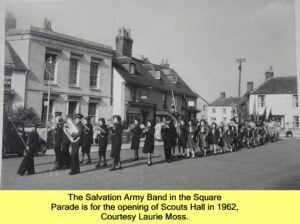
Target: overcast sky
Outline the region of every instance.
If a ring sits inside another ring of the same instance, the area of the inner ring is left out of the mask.
[[[29,25],[42,26],[43,18],[48,17],[52,22],[52,29],[58,32],[110,45],[115,49],[115,38],[118,28],[124,26],[131,29],[134,41],[132,54],[136,57],[145,56],[155,63],[160,63],[162,59],[168,59],[170,64],[184,79],[193,89],[210,102],[217,98],[221,91],[225,91],[227,96],[237,96],[238,72],[235,58],[244,57],[248,61],[243,65],[242,92],[246,91],[246,81],[254,81],[255,88],[264,81],[264,73],[267,67],[272,64],[275,76],[296,76],[294,13],[294,0],[288,0],[137,0],[85,0],[80,1],[66,0],[35,1],[21,0],[17,1],[7,0],[6,11],[13,12],[18,20],[17,26],[21,27]]]

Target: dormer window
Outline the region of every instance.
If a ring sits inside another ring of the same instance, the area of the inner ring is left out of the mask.
[[[160,80],[161,78],[161,72],[159,71],[155,71],[155,78],[156,80]]]
[[[135,68],[134,64],[129,64],[129,73],[131,74],[135,74]]]

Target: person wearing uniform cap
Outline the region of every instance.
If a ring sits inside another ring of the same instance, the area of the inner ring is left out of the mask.
[[[81,164],[83,164],[84,160],[84,155],[87,154],[88,160],[87,164],[89,164],[91,163],[91,159],[90,155],[91,147],[93,140],[93,127],[91,123],[90,122],[91,117],[85,117],[83,120],[84,130],[83,134],[82,147],[82,157]]]
[[[83,115],[79,114],[75,114],[74,118],[74,122],[77,129],[77,132],[70,135],[74,138],[74,142],[71,142],[71,154],[70,166],[71,170],[69,174],[72,175],[80,173],[79,153],[79,150],[82,145],[82,140],[84,128],[82,121]]]
[[[17,173],[20,175],[24,175],[27,171],[27,175],[35,174],[34,160],[34,156],[35,152],[39,149],[40,145],[40,137],[37,131],[38,124],[34,123],[33,122],[30,126],[30,132],[27,139],[26,148],[26,154],[21,163],[19,167]]]
[[[167,163],[171,162],[171,151],[173,144],[174,139],[177,135],[176,129],[172,120],[169,116],[166,120],[165,124],[162,126],[161,133],[164,144],[165,159]]]
[[[56,113],[55,111],[55,126],[54,133],[55,131],[54,143],[55,161],[55,162],[57,165],[56,169],[57,167],[58,169],[61,153],[61,146],[63,138],[63,131],[62,116],[62,112],[57,111]]]

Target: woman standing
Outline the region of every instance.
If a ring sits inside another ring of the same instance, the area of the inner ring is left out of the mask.
[[[178,147],[178,152],[183,156],[185,156],[185,150],[187,146],[188,135],[187,130],[186,124],[184,120],[182,120],[180,121],[179,130]],[[182,148],[182,152],[181,154],[181,150]]]
[[[211,126],[210,136],[211,146],[212,144],[214,154],[217,154],[217,151],[220,138],[220,133],[217,127],[217,124],[216,123],[212,123]]]
[[[132,149],[134,153],[134,157],[133,161],[135,161],[139,160],[139,154],[140,140],[142,132],[142,129],[140,128],[139,121],[136,119],[135,118],[133,126],[130,129],[131,132],[133,133],[131,145],[131,149]]]
[[[112,168],[109,170],[112,171],[118,169],[122,169],[121,165],[120,154],[122,143],[122,138],[123,126],[121,123],[121,117],[118,115],[114,115],[113,118],[113,122],[112,127],[108,128],[111,130],[111,140],[112,144],[111,152],[112,164]]]
[[[153,154],[154,150],[154,142],[155,126],[153,121],[149,121],[147,122],[147,126],[144,131],[144,132],[146,136],[143,149],[143,153],[147,154],[148,156],[148,166],[151,166],[152,164],[152,160],[151,155]]]
[[[206,121],[202,119],[201,121],[200,119],[200,124],[197,131],[198,133],[199,144],[200,150],[203,154],[203,156],[206,156],[208,147],[208,139],[209,127],[207,125]]]
[[[189,158],[190,158],[190,153],[192,154],[192,158],[195,158],[195,154],[196,140],[196,130],[195,126],[194,126],[192,121],[191,120],[188,122],[187,133],[187,143],[186,148],[187,146],[187,152],[186,157]]]
[[[104,162],[103,167],[106,167],[107,165],[106,157],[106,153],[108,141],[108,133],[109,135],[108,129],[106,125],[105,120],[104,118],[99,118],[101,119],[98,119],[99,126],[97,130],[97,138],[99,146],[99,150],[98,152],[99,158],[99,162],[96,166],[96,168],[102,167],[101,166],[101,160],[103,157]]]

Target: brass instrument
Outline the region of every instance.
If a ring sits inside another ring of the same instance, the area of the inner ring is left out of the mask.
[[[72,135],[72,134],[77,133],[78,133],[78,129],[77,128],[71,119],[67,119],[64,125],[63,130],[66,135],[71,142],[74,143],[78,142],[80,139],[80,138],[79,136],[76,140]]]
[[[96,132],[96,133],[101,135],[102,137],[103,135],[100,134],[105,133],[105,130],[101,128],[102,127],[98,125],[94,127],[94,132]]]

